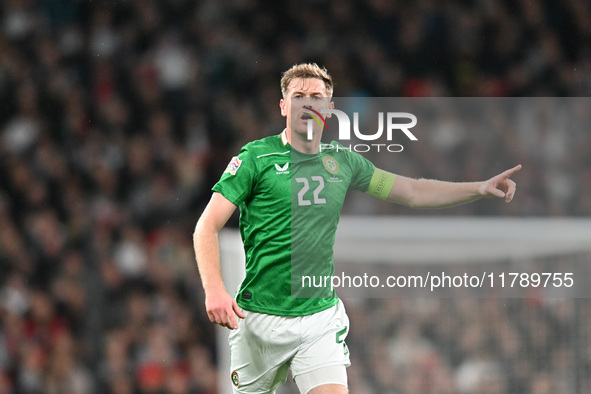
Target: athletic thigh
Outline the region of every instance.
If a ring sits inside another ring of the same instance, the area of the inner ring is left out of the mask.
[[[285,317],[262,314],[243,310],[246,318],[239,321],[239,327],[231,332],[229,339],[231,362],[231,371],[230,375],[235,393],[254,393],[261,394],[274,393],[277,387],[286,381],[289,365],[301,342],[301,338],[298,331],[300,317]]]
[[[311,315],[304,317],[302,321],[302,344],[293,358],[291,364],[292,376],[296,377],[303,374],[326,367],[341,365],[347,367],[350,365],[349,353],[345,340],[349,329],[349,320],[342,302],[339,300],[338,304],[327,310]]]
[[[348,388],[346,366],[344,365],[334,365],[314,370],[303,374],[298,375],[295,379],[296,383],[301,394],[339,394],[348,393]]]

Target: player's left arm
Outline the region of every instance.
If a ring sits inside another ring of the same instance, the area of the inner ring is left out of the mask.
[[[383,190],[380,197],[388,201],[415,208],[441,208],[450,207],[474,201],[483,198],[504,198],[506,202],[510,202],[514,197],[516,190],[516,183],[509,178],[521,169],[522,165],[518,165],[485,181],[479,182],[449,182],[426,179],[414,179],[397,175],[389,174],[396,177],[392,180],[392,185],[386,197]],[[388,178],[387,172],[382,178]],[[375,170],[384,173],[382,170]]]

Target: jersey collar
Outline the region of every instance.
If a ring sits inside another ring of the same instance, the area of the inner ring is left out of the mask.
[[[287,129],[284,129],[282,133],[281,134],[281,140],[284,146],[286,146],[288,142],[287,135]]]

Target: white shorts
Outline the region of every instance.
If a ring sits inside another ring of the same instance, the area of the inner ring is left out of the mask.
[[[324,311],[312,315],[288,317],[263,314],[244,310],[245,319],[240,319],[238,329],[232,331],[229,338],[231,357],[231,379],[234,387],[234,393],[243,393],[272,394],[287,378],[288,369],[291,369],[293,377],[328,366],[343,365],[347,367],[350,365],[349,352],[344,340],[348,333],[349,321],[341,300],[336,305]]]

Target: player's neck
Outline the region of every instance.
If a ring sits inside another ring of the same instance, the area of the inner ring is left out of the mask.
[[[320,134],[314,136],[313,140],[308,140],[306,135],[302,135],[297,133],[292,133],[290,129],[287,127],[286,135],[287,141],[293,148],[299,152],[307,154],[314,154],[318,153],[320,144],[321,136]]]

